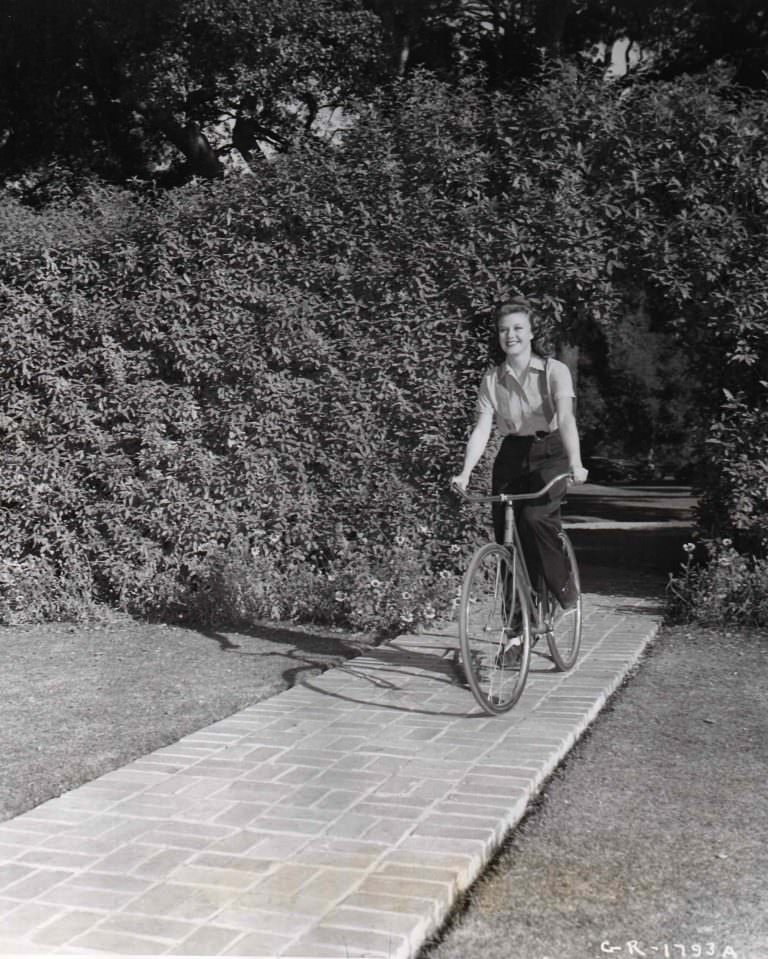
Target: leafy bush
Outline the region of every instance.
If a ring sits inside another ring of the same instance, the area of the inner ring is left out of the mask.
[[[672,621],[695,622],[704,625],[738,624],[760,626],[768,626],[768,558],[762,558],[738,552],[729,538],[702,541],[697,556],[694,544],[690,543],[685,545],[686,558],[678,574],[671,576],[668,586],[669,613]]]
[[[402,232],[387,237],[390,193],[369,196],[369,224],[357,217],[344,237],[345,203],[360,204],[355,184],[338,184],[331,160],[318,146],[271,170],[260,184],[248,179],[180,193],[159,204],[135,202],[122,193],[94,188],[66,207],[51,205],[36,215],[9,199],[5,205],[3,304],[12,320],[2,332],[4,457],[3,522],[10,580],[22,575],[25,556],[40,557],[65,583],[89,566],[94,596],[142,615],[237,620],[267,616],[312,616],[370,629],[431,616],[451,563],[449,526],[436,491],[446,484],[446,414],[463,428],[476,375],[457,385],[461,316],[411,315],[416,298],[408,291],[431,273],[418,244],[401,245]],[[475,367],[481,368],[485,343],[476,344]],[[426,524],[433,532],[428,541],[417,531]],[[435,365],[434,353],[448,355],[449,362]],[[388,247],[377,253],[375,242],[386,237]],[[448,216],[437,232],[454,227]]]
[[[71,567],[68,575],[62,575],[47,561],[38,557],[28,556],[21,561],[7,560],[0,564],[0,624],[11,625],[56,621],[100,620],[109,618],[109,611],[94,601],[93,586],[88,565],[84,563],[77,567]]]
[[[743,392],[735,394],[725,390],[725,401],[720,415],[712,425],[707,440],[710,468],[710,474],[706,497],[702,504],[702,519],[708,529],[733,537],[741,550],[759,553],[768,539],[768,383],[761,382],[762,396],[758,397],[756,403],[748,402]]]
[[[299,617],[383,630],[430,617],[451,603],[462,559],[483,531],[479,515],[461,513],[447,491],[448,478],[459,468],[480,374],[488,358],[491,305],[512,291],[531,293],[540,301],[544,334],[563,343],[598,335],[618,355],[627,308],[640,286],[667,345],[691,349],[690,366],[708,377],[688,407],[694,436],[718,413],[718,386],[740,378],[749,409],[765,332],[748,291],[764,266],[741,239],[757,229],[766,199],[760,188],[761,102],[742,109],[725,102],[716,86],[652,85],[630,96],[564,71],[512,98],[488,93],[469,80],[456,90],[419,74],[359,109],[357,122],[337,148],[310,139],[259,172],[186,187],[157,199],[89,182],[33,211],[6,193],[0,210],[0,396],[3,487],[0,493],[0,529],[5,545],[4,596],[28,595],[31,616],[63,615],[43,604],[39,588],[21,589],[29,571],[45,569],[78,598],[73,607],[101,601],[144,615],[245,623],[263,617]],[[707,138],[716,121],[729,132],[728,150],[710,148]],[[725,225],[719,197],[731,190],[735,211]],[[702,273],[702,255],[715,265]]]

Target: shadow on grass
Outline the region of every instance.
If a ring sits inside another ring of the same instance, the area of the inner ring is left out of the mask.
[[[372,638],[359,634],[327,633],[314,630],[310,627],[304,628],[270,624],[259,624],[251,627],[228,630],[199,627],[193,629],[197,634],[218,644],[223,653],[234,653],[239,657],[260,660],[276,659],[289,661],[280,677],[287,688],[297,685],[307,676],[318,675],[330,668],[339,667],[372,648]],[[249,640],[253,641],[253,648],[248,648]]]
[[[231,630],[215,629],[198,626],[193,629],[200,635],[217,642],[223,651],[240,650],[243,645],[232,641],[231,636],[241,636],[276,644],[284,644],[293,646],[307,652],[344,658],[350,658],[370,648],[373,644],[372,638],[358,634],[337,633],[325,633],[306,628],[266,624],[260,624],[244,628],[233,627]],[[254,652],[243,652],[242,655],[260,655]]]

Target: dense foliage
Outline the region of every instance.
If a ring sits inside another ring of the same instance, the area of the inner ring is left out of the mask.
[[[5,0],[0,11],[0,180],[25,174],[31,200],[46,190],[49,163],[59,157],[120,183],[139,176],[169,187],[195,176],[219,177],[229,161],[261,165],[264,150],[288,150],[305,129],[322,132],[330,114],[341,115],[354,99],[410,71],[426,69],[452,83],[480,75],[492,88],[507,89],[519,80],[539,76],[551,57],[570,57],[586,72],[606,72],[620,43],[626,54],[617,65],[629,84],[636,75],[667,79],[704,70],[717,61],[732,66],[736,83],[764,89],[768,67],[768,20],[761,0],[551,0],[252,0],[137,0],[106,3],[101,0]]]
[[[768,435],[768,382],[761,381],[757,392],[747,399],[748,394],[742,390],[736,395],[725,390],[725,402],[718,418],[712,423],[706,442],[708,448],[711,472],[702,511],[705,527],[711,533],[729,534],[743,552],[755,554],[768,552]]]
[[[0,208],[0,400],[4,478],[0,514],[6,560],[0,583],[0,619],[65,616],[103,600],[142,614],[246,623],[260,616],[303,617],[383,630],[435,615],[455,595],[455,573],[478,530],[451,500],[445,486],[459,463],[480,372],[488,358],[490,306],[512,290],[532,294],[540,304],[545,334],[562,348],[581,347],[591,360],[580,372],[590,444],[598,450],[630,420],[645,417],[655,450],[707,449],[710,488],[726,527],[742,526],[759,539],[765,524],[765,497],[745,511],[735,483],[745,460],[759,490],[766,464],[739,436],[738,422],[749,420],[755,442],[765,442],[766,421],[753,414],[766,378],[766,101],[762,95],[735,99],[728,74],[715,71],[704,81],[647,82],[624,90],[562,67],[510,97],[467,79],[456,88],[419,73],[356,108],[357,122],[337,147],[311,138],[261,169],[155,196],[60,176],[44,208],[33,210],[9,187]]]
[[[689,543],[683,547],[686,557],[676,574],[670,577],[667,590],[669,619],[679,622],[693,622],[708,626],[742,625],[763,627],[768,626],[768,557],[737,550],[730,538],[708,538],[699,544]]]
[[[259,144],[285,150],[303,129],[312,125],[322,107],[335,108],[386,77],[379,20],[350,0],[134,0],[130,3],[105,3],[95,0],[6,0],[0,19],[0,173],[24,170],[34,185],[47,179],[34,165],[60,156],[118,182],[138,176],[173,185],[195,175],[214,177],[223,173],[223,161],[235,150],[242,161],[263,159]]]

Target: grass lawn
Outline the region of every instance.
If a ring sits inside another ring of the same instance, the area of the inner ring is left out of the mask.
[[[764,632],[743,630],[718,631],[676,627],[664,629],[640,667],[569,756],[520,827],[516,829],[491,868],[470,891],[438,943],[425,949],[420,959],[590,959],[602,956],[718,956],[733,959],[767,959],[768,950],[768,637]]]
[[[243,708],[286,689],[303,676],[311,676],[358,653],[366,644],[365,637],[325,630],[268,625],[241,633],[148,624],[125,619],[106,626],[90,628],[62,625],[24,628],[0,627],[0,821],[7,819]]]

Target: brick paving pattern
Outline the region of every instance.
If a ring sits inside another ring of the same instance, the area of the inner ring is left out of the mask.
[[[539,789],[625,677],[657,631],[662,611],[652,598],[586,595],[583,649],[577,666],[568,674],[557,673],[536,647],[526,691],[514,709],[503,717],[486,717],[457,680],[455,624],[401,637],[297,687],[244,710],[0,825],[0,954],[81,954],[380,957],[410,958],[445,919],[459,893],[472,883]]]

